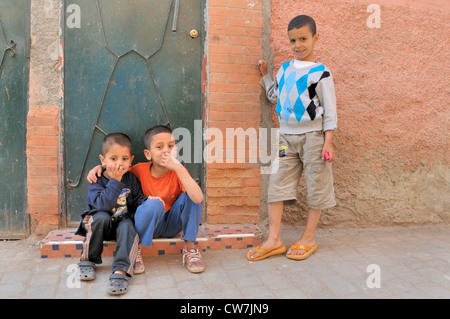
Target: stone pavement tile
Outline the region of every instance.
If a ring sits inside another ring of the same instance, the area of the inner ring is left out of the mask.
[[[15,284],[1,284],[0,287],[0,299],[19,298],[23,297],[24,292],[25,293],[26,289],[24,284],[22,283],[17,283]]]
[[[408,267],[407,264],[398,264],[396,265],[392,265],[385,268],[381,265],[381,276],[383,281],[388,280],[397,280],[397,278],[402,278],[404,281],[416,284],[426,283],[430,279],[426,276],[422,276],[419,272]]]
[[[383,280],[381,287],[378,289],[388,289],[396,298],[409,299],[423,299],[428,297],[424,292],[420,290],[412,283],[405,281],[400,278],[395,279],[397,280]]]
[[[343,297],[350,295],[356,295],[362,292],[351,280],[348,280],[341,276],[337,275],[330,275],[321,275],[320,280],[333,295]]]
[[[241,288],[241,291],[244,297],[244,298],[255,299],[273,299],[275,298],[275,294],[273,293],[272,289],[266,286],[262,285],[263,286],[250,286]]]
[[[200,279],[206,284],[209,285],[212,283],[217,284],[222,284],[227,283],[231,281],[231,278],[225,270],[220,266],[214,266],[206,265],[205,270],[203,273],[199,274]]]
[[[33,276],[33,277],[30,284],[31,287],[38,287],[51,286],[55,286],[59,283],[60,277],[59,273],[53,273],[51,274],[41,274]]]
[[[62,290],[57,292],[54,298],[57,299],[88,299],[87,292],[84,290],[78,289],[74,289],[72,290]]]
[[[256,276],[263,282],[265,286],[269,287],[273,290],[276,290],[292,288],[294,287],[294,284],[289,281],[288,275],[286,275],[283,271],[277,270],[270,270],[272,271],[260,272],[256,272]]]
[[[350,262],[354,264],[359,263],[363,263],[367,261],[367,257],[350,246],[345,244],[338,244],[334,246],[331,249],[339,255],[339,258],[341,258]]]
[[[176,287],[176,283],[174,278],[170,275],[157,275],[150,273],[149,274],[145,274],[145,278],[147,279],[147,288],[148,286],[150,290],[153,290],[165,288],[174,288]],[[143,277],[141,274],[139,276]]]
[[[3,285],[21,283],[23,283],[27,281],[31,278],[31,273],[27,272],[10,272],[12,271],[3,273],[0,282]]]
[[[300,261],[307,270],[318,278],[324,276],[328,276],[332,277],[337,275],[336,271],[326,263],[322,262],[319,258],[309,258],[303,261]]]
[[[345,260],[335,260],[334,262],[328,263],[326,264],[332,269],[340,276],[347,279],[351,279],[359,277],[361,273],[361,270],[356,267],[356,266]]]
[[[450,289],[439,285],[434,284],[431,282],[426,282],[419,285],[418,284],[418,289],[424,292],[428,297],[428,298],[439,299],[449,299],[450,297]]]
[[[96,279],[92,282],[76,282],[73,277],[78,258],[41,259],[37,246],[26,240],[22,242],[0,242],[0,298],[66,298],[75,299],[98,298],[118,299],[141,298],[188,299],[198,298],[217,299],[277,298],[281,299],[302,298],[437,298],[450,298],[450,227],[411,228],[356,230],[318,230],[319,249],[307,260],[295,261],[287,259],[284,255],[276,256],[257,262],[250,262],[245,257],[247,249],[218,250],[202,253],[206,266],[202,274],[191,274],[182,264],[181,255],[173,255],[144,257],[146,271],[130,279],[128,293],[121,296],[107,295],[106,288],[111,270],[112,257],[104,258],[103,264],[96,267]],[[368,279],[372,273],[368,270],[370,265],[378,265],[380,270],[380,288],[368,288]],[[297,229],[287,242],[293,241],[298,234]]]
[[[379,287],[381,288],[367,288],[363,289],[363,295],[365,299],[397,299],[398,297],[393,294],[389,289],[383,288],[383,286]]]
[[[244,297],[241,293],[240,289],[232,282],[228,282],[230,283],[224,283],[215,285],[215,284],[210,285],[208,288],[209,293],[211,294],[212,298],[219,299],[237,299],[244,298]]]
[[[322,290],[321,290],[313,292],[310,294],[310,298],[315,299],[337,299],[338,297],[328,290],[324,290],[326,289]]]
[[[178,299],[182,298],[182,297],[178,289],[174,287],[170,287],[172,288],[163,288],[150,290],[150,298],[155,299]]]
[[[88,282],[83,282],[81,283],[82,287],[81,289],[87,289],[89,298],[100,299],[113,298],[117,296],[108,295],[107,291],[107,287],[108,281],[103,280],[99,280],[97,277],[96,280]],[[132,289],[131,285],[130,284],[128,290]]]
[[[288,280],[293,283],[295,287],[299,288],[303,294],[310,298],[314,295],[320,294],[324,291],[328,291],[326,285],[320,281],[320,280],[310,273],[306,271],[299,272],[289,272],[287,275]]]
[[[277,299],[306,299],[307,297],[299,288],[293,287],[292,288],[276,289],[274,289],[274,293]]]
[[[286,259],[283,254],[279,256],[274,256],[265,260],[263,261],[265,262],[260,262],[248,261],[245,256],[239,257],[239,258],[243,259],[243,264],[247,267],[252,271],[261,277],[266,277],[263,275],[269,273],[267,272],[277,271],[279,267],[279,265],[283,265],[283,261],[287,261],[287,257]]]
[[[435,268],[431,267],[428,267],[426,268],[417,269],[417,271],[421,276],[425,277],[429,280],[427,281],[432,281],[440,285],[447,286],[447,288],[450,288],[450,281],[446,280],[446,274]]]
[[[186,276],[189,279],[184,281],[178,282],[177,286],[179,290],[182,294],[184,296],[187,298],[192,295],[197,294],[203,293],[207,291],[207,286],[200,278],[201,274],[192,274],[187,273]]]
[[[277,270],[281,271],[286,274],[291,273],[296,273],[301,272],[308,271],[308,268],[304,262],[291,260],[282,255],[279,256],[275,257],[274,257],[259,263],[262,264],[270,262],[274,265]],[[257,262],[252,262],[255,263]]]
[[[127,293],[122,296],[121,298],[128,299],[146,299],[150,298],[148,293],[147,284],[133,283],[133,285],[129,285],[129,289]]]
[[[47,286],[43,287],[31,287],[26,290],[26,295],[25,293],[24,298],[29,299],[51,299],[55,297],[56,291],[56,287],[54,286]]]
[[[243,287],[254,286],[259,286],[263,284],[263,282],[250,270],[246,268],[238,268],[240,269],[236,269],[228,270],[227,272],[231,278],[235,285],[236,285],[241,288]]]
[[[229,258],[223,261],[222,266],[225,270],[241,269],[249,264],[249,262],[244,256],[240,257],[240,256],[237,258]],[[227,253],[227,251],[222,251],[222,253]]]

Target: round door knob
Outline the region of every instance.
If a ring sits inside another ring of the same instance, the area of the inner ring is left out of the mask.
[[[198,33],[199,34],[197,30],[194,29],[189,32],[191,33],[189,33],[192,38],[194,38],[198,37]]]

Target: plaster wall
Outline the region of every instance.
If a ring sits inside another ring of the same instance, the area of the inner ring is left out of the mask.
[[[27,119],[27,174],[28,196],[28,211],[30,223],[30,233],[45,234],[59,226],[62,206],[61,175],[62,170],[60,116],[63,95],[61,71],[63,57],[60,42],[60,11],[62,7],[62,1],[56,0],[31,0],[30,42],[29,109]]]
[[[316,47],[316,58],[333,70],[338,102],[339,127],[334,140],[338,155],[334,168],[337,207],[324,212],[320,226],[335,227],[368,227],[388,225],[418,225],[450,222],[448,140],[449,122],[447,113],[449,97],[449,39],[450,10],[447,0],[380,0],[381,28],[368,28],[367,23],[369,2],[360,0],[208,0],[205,16],[208,35],[205,77],[208,125],[212,127],[270,127],[279,125],[272,108],[262,95],[260,101],[259,72],[256,65],[261,55],[270,61],[272,67],[277,70],[282,62],[292,58],[288,45],[286,28],[291,17],[302,13],[312,15],[317,21],[320,39]],[[62,88],[63,45],[61,35],[62,0],[31,0],[29,111],[27,125],[28,212],[31,222],[31,232],[44,234],[63,225],[62,156],[63,119],[61,114],[64,96]],[[256,222],[267,217],[266,193],[268,175],[260,175],[257,165],[234,165],[223,163],[208,166],[208,208],[209,222],[221,223]],[[305,189],[303,179],[298,188],[299,203],[285,208],[284,220],[290,224],[303,225],[306,213]],[[249,120],[243,121],[243,111]]]
[[[446,1],[377,1],[380,11],[380,23],[378,27],[370,27],[373,12],[367,12],[371,2],[343,0],[310,0],[306,1],[290,0],[272,0],[270,8],[264,12],[270,24],[269,48],[263,39],[263,54],[272,64],[275,73],[283,62],[293,58],[287,36],[287,25],[295,15],[304,14],[312,16],[316,21],[320,38],[315,48],[315,58],[330,68],[334,77],[338,108],[338,129],[333,137],[338,159],[333,165],[338,206],[323,213],[320,225],[335,227],[366,227],[396,225],[418,225],[450,222],[449,201],[450,185],[449,152],[449,118],[448,114],[449,90],[449,73],[450,3]],[[305,187],[302,178],[298,190],[298,204],[285,208],[284,222],[298,224],[306,217]],[[272,109],[272,117],[263,117],[263,125],[278,127],[278,118]],[[262,112],[270,112],[266,107],[267,102],[262,102]]]

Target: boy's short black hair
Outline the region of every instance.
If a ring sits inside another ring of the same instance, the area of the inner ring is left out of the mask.
[[[308,25],[313,36],[316,34],[316,24],[314,20],[314,19],[309,16],[305,15],[298,15],[291,20],[288,26],[288,31],[292,30],[293,29],[297,29],[302,27]]]
[[[130,149],[130,153],[132,153],[132,148],[131,141],[128,135],[127,135],[123,133],[113,133],[106,135],[104,139],[103,138],[102,149],[102,155],[105,156],[105,154],[109,151],[112,146],[116,144],[127,147]]]
[[[153,137],[154,136],[161,133],[168,133],[172,134],[173,133],[171,127],[168,125],[157,125],[147,130],[144,136],[144,143],[146,148],[149,149],[150,149],[150,144]]]

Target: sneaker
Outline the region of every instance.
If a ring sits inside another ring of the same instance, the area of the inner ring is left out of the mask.
[[[145,271],[145,267],[144,262],[142,257],[142,253],[140,248],[139,247],[135,263],[134,272],[136,274],[140,274],[144,272]]]
[[[186,264],[187,267],[190,272],[195,273],[199,273],[203,271],[204,271],[204,264],[200,253],[198,249],[192,248],[188,250],[187,249],[183,249],[183,264]]]

